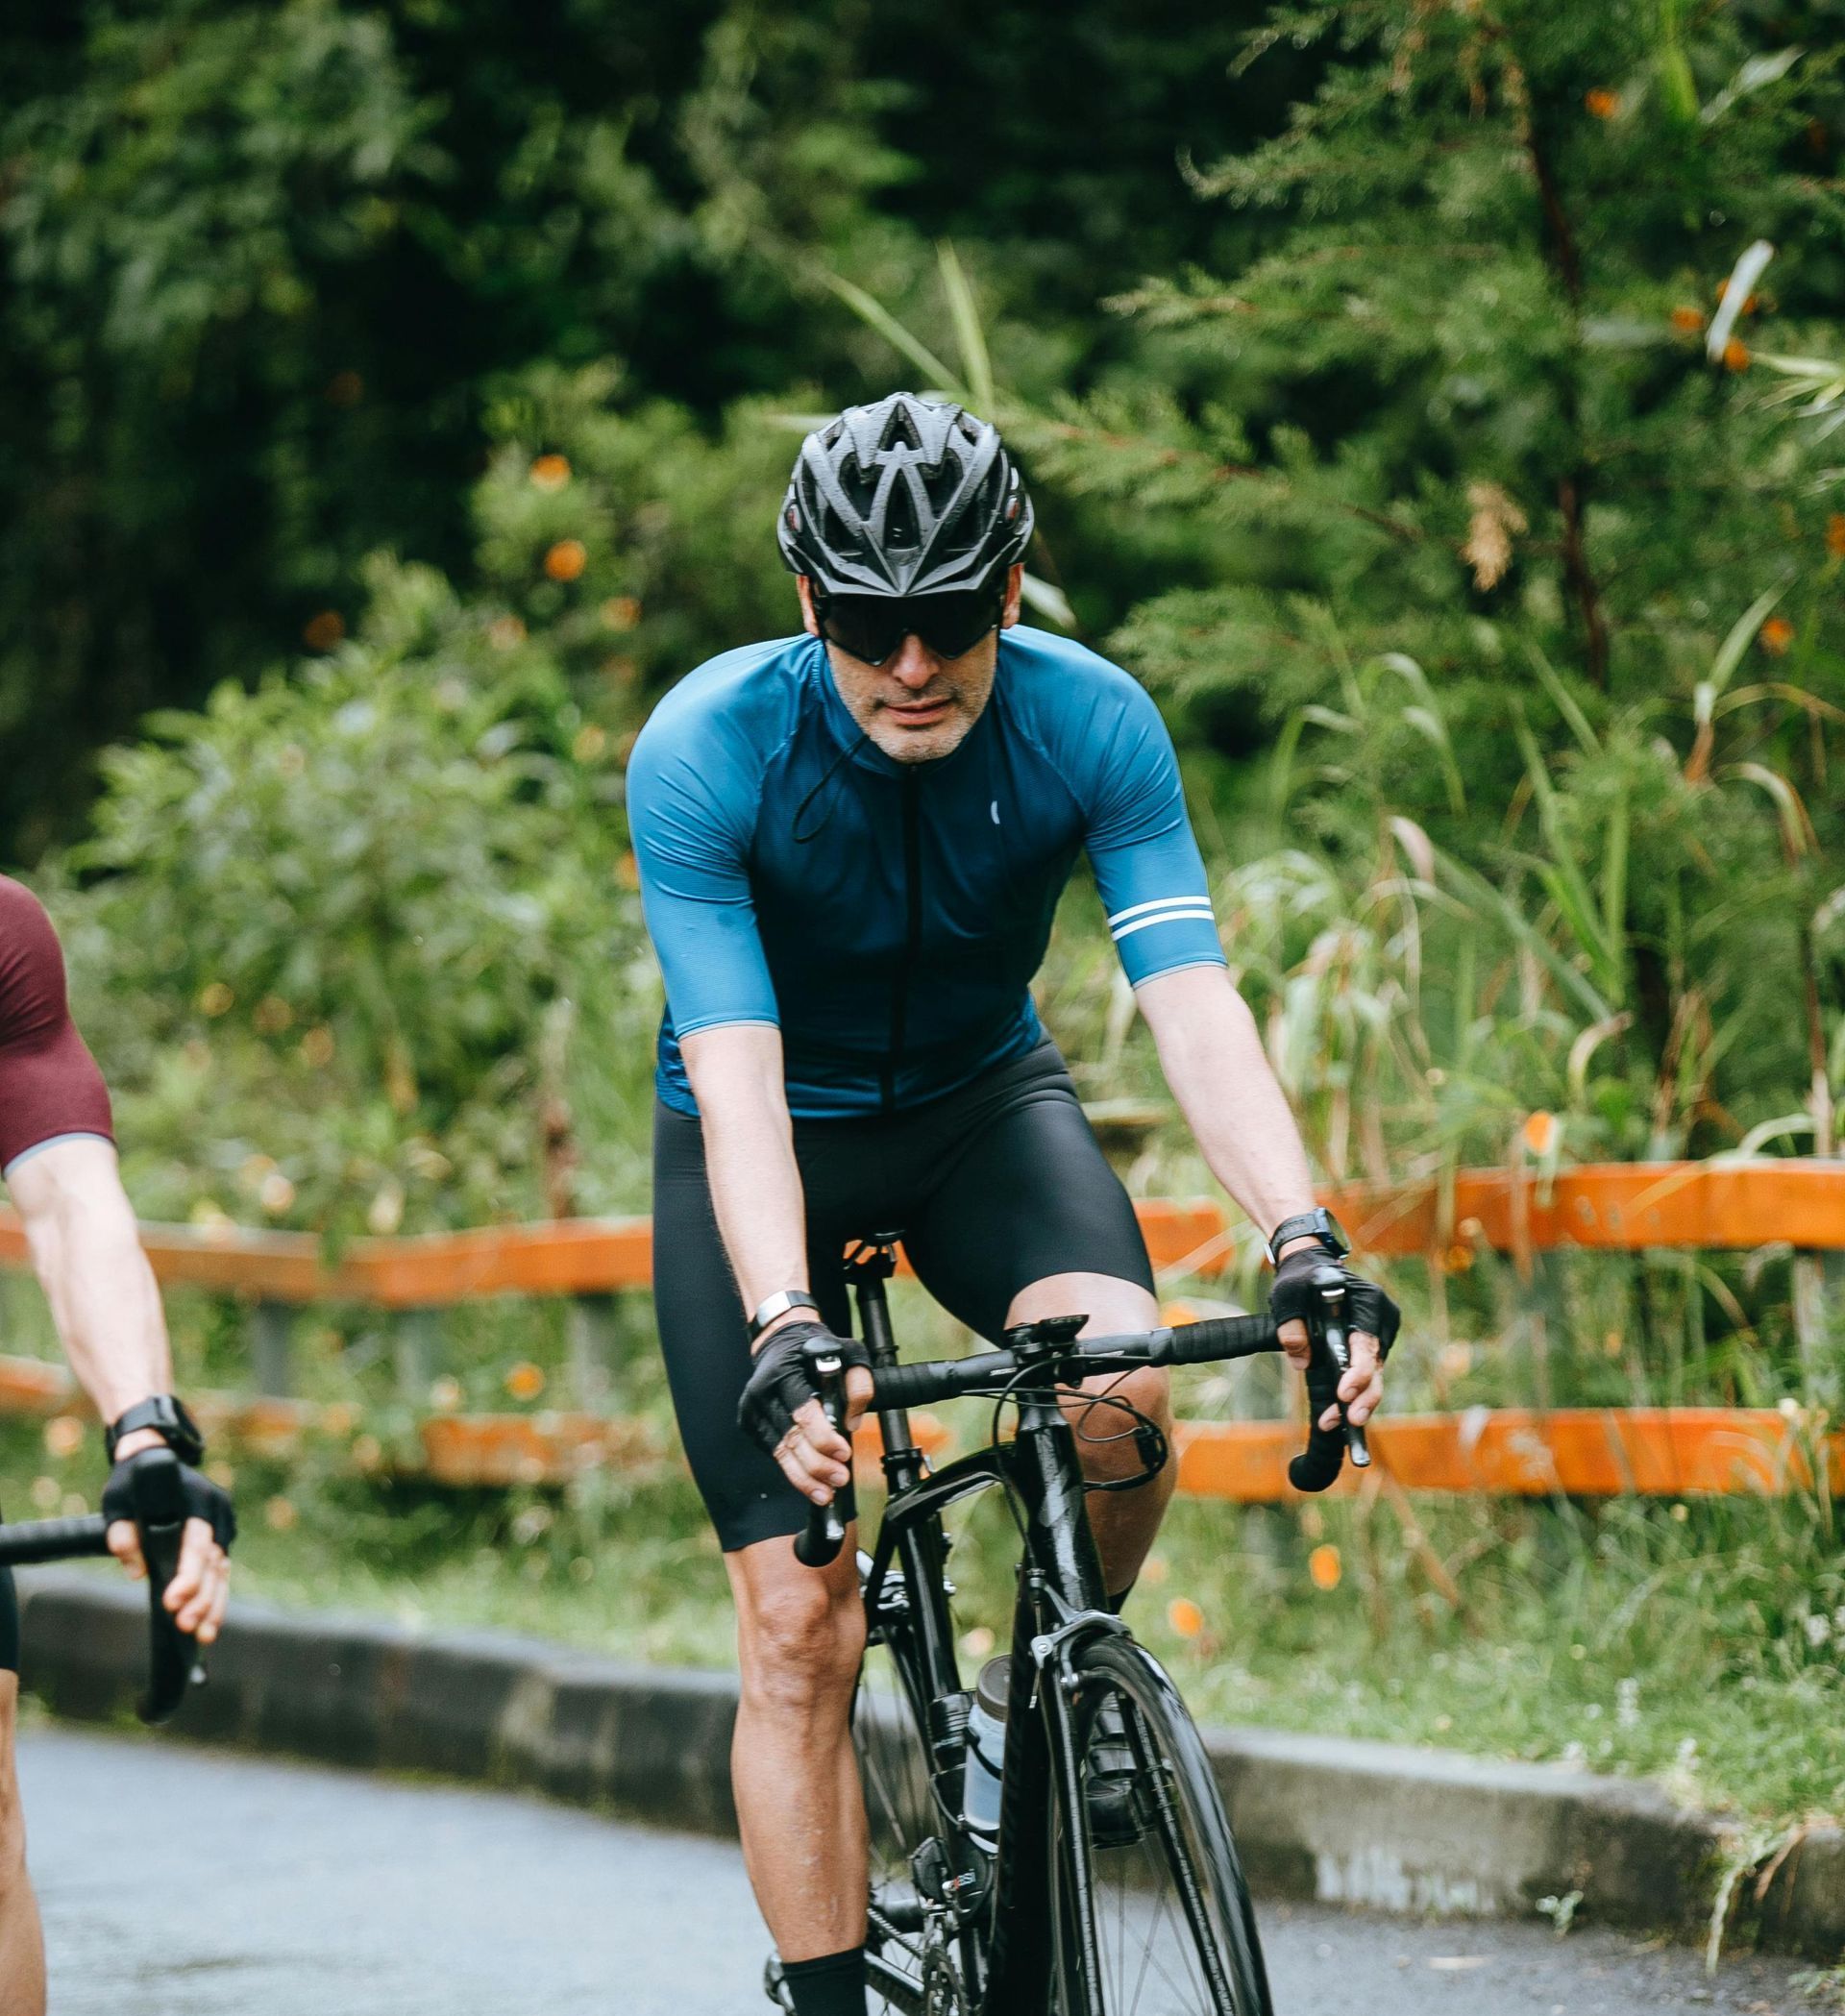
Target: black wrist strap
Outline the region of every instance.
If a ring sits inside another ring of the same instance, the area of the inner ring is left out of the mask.
[[[202,1434],[184,1405],[173,1395],[155,1395],[132,1406],[105,1429],[106,1450],[112,1465],[119,1439],[137,1430],[154,1431],[184,1463],[196,1467],[203,1458],[205,1445]]]
[[[1314,1237],[1332,1257],[1341,1259],[1351,1249],[1336,1219],[1324,1207],[1317,1207],[1313,1211],[1285,1218],[1274,1230],[1266,1242],[1266,1249],[1271,1265],[1279,1265],[1279,1248],[1297,1238]]]

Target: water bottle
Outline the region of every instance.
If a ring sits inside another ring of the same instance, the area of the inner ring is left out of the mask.
[[[992,1658],[980,1671],[967,1724],[962,1815],[968,1828],[991,1843],[997,1840],[1011,1662],[1010,1655]]]

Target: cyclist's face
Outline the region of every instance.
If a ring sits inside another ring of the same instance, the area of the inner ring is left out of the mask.
[[[971,650],[953,658],[936,653],[916,633],[905,635],[898,652],[881,666],[869,665],[829,641],[826,647],[836,687],[857,725],[884,754],[901,763],[932,762],[951,753],[966,737],[990,701],[996,661],[997,631],[988,631]],[[1000,627],[1011,627],[1019,618],[1022,566],[1010,570]],[[797,578],[805,626],[810,634],[820,635],[808,579],[803,576]]]

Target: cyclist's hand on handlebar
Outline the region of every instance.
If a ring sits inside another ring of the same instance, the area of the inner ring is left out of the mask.
[[[201,1472],[182,1464],[181,1477],[188,1513],[184,1532],[178,1568],[163,1593],[162,1602],[181,1629],[196,1636],[201,1645],[212,1644],[219,1633],[228,1596],[229,1550],[237,1531],[234,1512],[227,1492]],[[111,1553],[137,1579],[146,1575],[139,1535],[134,1516],[130,1474],[134,1458],[146,1448],[164,1446],[157,1436],[124,1438],[100,1504],[109,1524],[106,1537]]]
[[[1382,1367],[1400,1327],[1400,1310],[1390,1297],[1380,1288],[1344,1268],[1349,1366],[1336,1389],[1351,1424],[1362,1427],[1380,1406],[1383,1394]],[[1331,1262],[1328,1253],[1316,1243],[1285,1254],[1276,1269],[1270,1294],[1270,1310],[1289,1359],[1305,1373],[1309,1369],[1311,1354],[1306,1317],[1320,1308],[1320,1295],[1313,1277]],[[1340,1406],[1328,1403],[1318,1417],[1318,1427],[1331,1431],[1340,1425]]]
[[[777,1463],[792,1485],[813,1503],[824,1505],[851,1479],[849,1433],[869,1406],[873,1390],[867,1350],[857,1340],[837,1338],[823,1322],[798,1319],[787,1321],[767,1333],[757,1345],[754,1364],[739,1406],[739,1423]],[[830,1424],[820,1403],[808,1363],[806,1346],[819,1343],[836,1350],[847,1370],[848,1419],[844,1435]]]

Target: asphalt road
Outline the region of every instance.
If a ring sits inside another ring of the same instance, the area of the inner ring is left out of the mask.
[[[623,1825],[518,1795],[397,1781],[40,1727],[20,1738],[31,1858],[48,1931],[52,2016],[748,2016],[768,2008],[757,1988],[766,1941],[733,1846]],[[1640,2012],[1717,2010],[1792,2016],[1806,2009],[1786,1963],[1744,1958],[1707,1980],[1697,1956],[1581,1928],[1560,1940],[1546,1928],[1406,1922],[1271,1904],[1262,1916],[1280,2016],[1640,2016]]]

